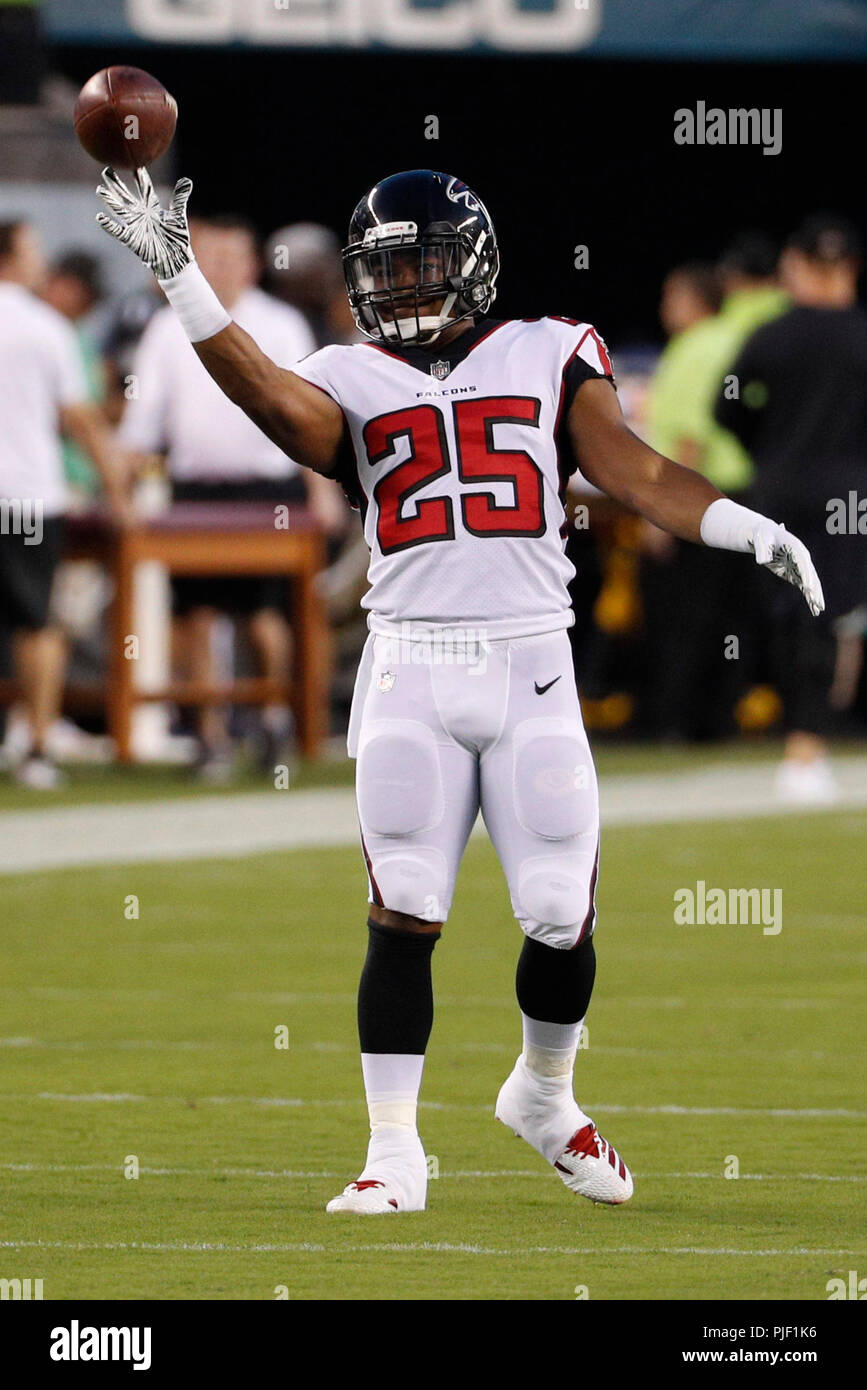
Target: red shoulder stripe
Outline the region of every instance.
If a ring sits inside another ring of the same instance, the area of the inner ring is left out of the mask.
[[[613,376],[613,368],[604,342],[593,327],[590,325],[578,344],[579,349],[587,337],[590,336],[596,345],[600,360],[602,363],[606,373]]]

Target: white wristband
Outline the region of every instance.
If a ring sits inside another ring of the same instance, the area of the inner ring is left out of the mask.
[[[210,338],[228,326],[233,321],[199,268],[196,262],[192,261],[176,276],[170,279],[157,281],[177,315],[190,341],[194,343]]]
[[[726,498],[719,498],[709,505],[702,518],[700,526],[701,539],[706,546],[749,553],[753,548],[753,539],[757,525],[768,521],[766,517]]]

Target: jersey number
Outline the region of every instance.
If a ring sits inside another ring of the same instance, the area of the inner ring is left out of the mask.
[[[527,452],[494,447],[493,434],[495,425],[510,423],[539,428],[540,400],[522,397],[490,397],[452,403],[459,479],[467,483],[509,483],[514,491],[514,503],[499,506],[492,491],[471,491],[461,496],[462,526],[474,536],[540,537],[545,531],[543,474]],[[404,505],[415,493],[452,470],[442,411],[429,403],[385,414],[368,422],[363,433],[369,462],[376,465],[395,453],[398,439],[408,440],[409,456],[377,482],[373,494],[377,507],[377,537],[382,554],[390,554],[417,545],[456,537],[452,500],[447,496],[430,496],[418,502],[414,516],[403,516]]]

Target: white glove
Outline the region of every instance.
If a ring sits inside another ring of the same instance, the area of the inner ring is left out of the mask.
[[[161,208],[147,168],[135,170],[137,192],[133,193],[110,166],[102,171],[103,182],[95,191],[111,215],[101,212],[96,215],[97,223],[131,250],[149,267],[160,282],[171,280],[194,261],[187,218],[187,204],[193,185],[189,178],[181,178],[176,183],[168,210]]]
[[[822,586],[806,546],[783,525],[725,498],[719,498],[708,507],[701,521],[701,537],[705,544],[713,547],[754,553],[756,562],[801,590],[813,616],[818,616],[825,608]]]
[[[168,210],[162,210],[146,167],[135,171],[136,193],[132,193],[111,167],[103,169],[103,181],[96,193],[113,216],[97,213],[96,222],[131,250],[152,270],[190,340],[195,344],[212,336],[231,324],[231,318],[200,271],[192,250],[187,215],[187,203],[193,186],[190,179],[182,178],[176,183]]]

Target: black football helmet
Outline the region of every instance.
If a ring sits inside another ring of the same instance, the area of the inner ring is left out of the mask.
[[[377,343],[432,345],[448,325],[487,312],[495,299],[499,260],[495,231],[484,205],[465,184],[453,176],[428,170],[416,170],[392,175],[376,185],[358,204],[350,221],[348,243],[342,254],[348,297],[359,330]]]

